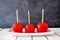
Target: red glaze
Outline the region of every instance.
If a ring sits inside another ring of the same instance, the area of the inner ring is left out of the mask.
[[[22,32],[22,23],[18,23],[16,22],[12,24],[12,30],[15,32]]]
[[[26,24],[25,29],[26,33],[30,33],[34,32],[34,28],[35,29],[33,24]]]
[[[41,23],[43,22],[39,22],[37,25],[37,31],[40,32],[47,32],[48,30],[48,24],[45,22]]]

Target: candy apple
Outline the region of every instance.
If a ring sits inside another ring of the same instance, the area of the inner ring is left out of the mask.
[[[26,33],[30,33],[34,32],[34,25],[32,24],[26,24],[25,29]]]
[[[22,32],[22,23],[18,22],[19,23],[16,22],[12,24],[12,30],[15,32]]]
[[[43,22],[39,22],[37,25],[37,31],[40,32],[47,32],[48,30],[48,23],[45,22],[41,23]]]

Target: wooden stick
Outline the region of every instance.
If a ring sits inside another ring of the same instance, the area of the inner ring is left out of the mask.
[[[18,24],[18,10],[16,8],[16,20]]]
[[[44,21],[44,9],[42,9],[42,24]]]
[[[30,25],[30,11],[28,9],[28,22]]]

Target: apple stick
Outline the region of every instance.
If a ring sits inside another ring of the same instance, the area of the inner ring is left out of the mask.
[[[28,22],[30,25],[30,11],[28,9]]]
[[[18,10],[16,8],[16,20],[18,24]]]
[[[42,24],[44,21],[44,9],[42,9]]]

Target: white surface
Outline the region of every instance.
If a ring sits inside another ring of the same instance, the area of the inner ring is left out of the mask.
[[[52,36],[48,36],[46,37],[50,40],[60,40],[60,37],[56,35],[50,35]]]
[[[2,29],[1,27],[0,30]]]
[[[7,28],[4,29],[0,31],[1,32],[8,32],[8,30],[11,30]]]
[[[14,34],[10,34],[10,33],[8,33],[8,31],[9,29],[6,30],[5,28],[4,30],[0,31],[0,40],[32,40],[31,38],[31,36],[18,36],[18,38],[16,38],[17,36],[14,35]],[[42,36],[41,34],[40,36],[33,36],[33,40],[47,40],[48,37],[48,40],[60,40],[60,28],[49,28],[51,31],[57,33],[58,35],[53,34],[53,35],[46,35],[47,36],[47,38],[44,35]],[[59,35],[59,36],[58,36]]]
[[[3,40],[15,40],[16,38],[17,37],[10,34],[5,34],[2,39]]]
[[[60,28],[50,28],[48,29],[54,31],[52,32],[60,32],[59,29],[60,31]]]
[[[16,39],[18,40],[31,40],[31,37],[29,36],[24,37],[26,36],[21,36]]]
[[[48,40],[43,36],[35,36],[37,37],[33,37],[33,40]]]

